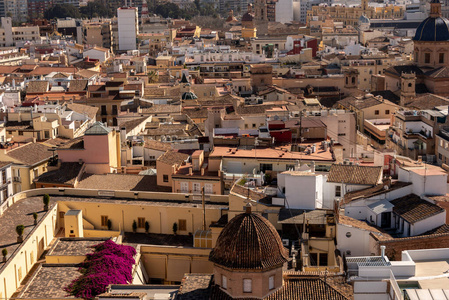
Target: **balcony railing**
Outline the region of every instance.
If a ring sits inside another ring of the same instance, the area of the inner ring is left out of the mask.
[[[177,188],[176,193],[183,193],[188,194],[201,195],[201,191],[186,190],[182,189],[178,189]],[[205,192],[205,195],[212,195],[216,194],[216,192]]]
[[[14,177],[13,178],[13,182],[17,183],[21,183],[21,177],[17,176],[16,176]]]

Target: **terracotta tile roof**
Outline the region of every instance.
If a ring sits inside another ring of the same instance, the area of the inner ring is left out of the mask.
[[[26,165],[31,166],[44,161],[49,160],[53,155],[52,151],[47,150],[51,148],[39,143],[31,143],[20,147],[7,152],[7,156],[8,156]]]
[[[145,142],[144,147],[148,149],[156,150],[161,151],[167,151],[172,149],[172,148],[171,144],[149,139],[146,139]]]
[[[250,213],[244,213],[236,216],[224,227],[217,240],[215,248],[210,253],[209,260],[216,264],[227,268],[243,270],[264,270],[276,267],[282,267],[284,263],[288,261],[288,250],[283,246],[282,241],[278,233],[272,224],[265,218],[258,214]]]
[[[35,81],[30,81],[27,86],[26,91],[28,94],[33,93],[44,93],[48,91],[49,89],[49,82],[47,81],[33,80]]]
[[[405,182],[394,181],[389,188],[390,189],[385,189],[384,184],[384,183],[379,184],[373,187],[370,187],[365,189],[354,191],[349,192],[345,194],[343,203],[345,204],[355,200],[367,198],[387,193],[392,191],[398,189],[411,185],[413,183]]]
[[[382,167],[361,166],[357,165],[347,165],[333,164],[330,169],[327,182],[341,183],[352,184],[371,185],[375,185],[379,183],[382,177]]]
[[[204,299],[204,300],[208,299],[211,291],[211,284],[213,280],[213,274],[186,274],[182,280],[178,293],[176,297],[177,300],[199,300]]]
[[[69,103],[68,105],[67,103],[67,108],[78,113],[85,115],[90,119],[95,119],[96,117],[96,115],[99,109],[98,107],[94,107],[86,105],[73,103]]]
[[[79,70],[76,74],[80,76],[81,77],[87,78],[91,78],[92,77],[101,74],[98,72],[85,69],[81,69],[83,70]]]
[[[169,150],[164,154],[160,156],[157,160],[157,162],[160,162],[171,165],[176,165],[174,164],[180,165],[184,162],[189,158],[189,155],[183,153],[177,152],[173,150]]]
[[[420,110],[428,109],[432,109],[437,106],[445,106],[449,105],[449,99],[445,97],[428,93],[430,94],[426,94],[418,96],[414,98],[408,102],[404,103],[404,107]]]
[[[38,67],[29,72],[30,75],[47,75],[53,72],[63,72],[73,74],[75,74],[77,70],[77,68],[71,67]]]
[[[75,183],[76,178],[79,174],[82,168],[82,164],[75,162],[62,162],[59,169],[47,172],[39,176],[35,181],[41,183],[54,183],[72,185]]]
[[[308,300],[348,300],[348,298],[329,284],[325,282],[322,278],[286,278],[282,287],[278,290],[268,296],[263,300],[291,300],[295,299]],[[254,300],[257,298],[233,298],[223,291],[218,285],[214,285],[209,299],[218,300]]]
[[[359,97],[349,96],[337,102],[339,104],[348,109],[352,108],[351,107],[351,106],[361,110],[378,105],[383,104],[389,104],[393,106],[398,106],[392,102],[385,99],[379,99],[376,97],[370,96],[372,97]]]
[[[422,235],[442,234],[448,234],[449,232],[449,226],[448,224],[444,224],[442,225],[424,233]]]
[[[338,223],[344,225],[346,225],[352,227],[361,229],[367,231],[384,234],[389,235],[378,228],[367,223],[367,222],[355,219],[351,217],[343,215],[339,215],[338,219]]]
[[[32,277],[32,279],[26,286],[24,292],[20,294],[18,298],[29,299],[33,298],[48,299],[75,298],[72,296],[67,296],[67,292],[64,291],[64,287],[71,283],[75,279],[80,276],[79,266],[73,264],[61,265],[40,264],[38,268]]]
[[[124,128],[127,134],[128,133],[130,132],[138,126],[143,122],[149,118],[147,117],[143,117],[141,118],[133,119],[122,124],[121,124],[120,128]]]
[[[393,212],[401,217],[406,221],[412,224],[430,217],[445,211],[444,209],[434,204],[422,199],[418,196],[414,194],[412,194],[390,201],[394,205]]]
[[[109,239],[110,238],[58,238],[46,256],[56,255],[71,256],[83,256],[89,254],[93,252],[92,248],[100,243]]]
[[[154,105],[153,107],[149,108],[144,108],[142,109],[142,113],[152,114],[163,113],[180,113],[181,111],[181,105],[172,105],[160,104],[158,105]]]
[[[71,140],[65,141],[64,141],[58,144],[57,143],[58,149],[63,150],[68,149],[66,150],[80,149],[84,149],[84,144],[83,137],[79,137]]]
[[[82,79],[80,80],[71,80],[69,84],[69,91],[72,92],[87,91],[88,81],[89,80]]]
[[[77,188],[92,189],[119,190],[145,191],[164,192],[171,192],[171,187],[162,187],[157,185],[157,180],[156,176],[137,175],[127,174],[108,174],[104,175],[92,174],[84,174],[81,179],[77,187]]]

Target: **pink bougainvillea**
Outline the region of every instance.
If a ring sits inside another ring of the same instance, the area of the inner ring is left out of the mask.
[[[92,299],[96,296],[106,291],[106,287],[111,284],[126,284],[132,282],[132,268],[135,262],[134,258],[136,251],[132,246],[119,245],[110,240],[108,240],[100,244],[93,246],[94,252],[87,255],[86,259],[81,265],[79,271],[83,274],[63,289],[70,294],[78,298],[88,299]]]

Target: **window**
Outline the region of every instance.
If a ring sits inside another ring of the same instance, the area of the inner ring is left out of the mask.
[[[272,165],[273,164],[265,164],[261,163],[260,166],[260,171],[264,172],[267,171],[271,171],[273,170]]]
[[[47,140],[48,139],[50,138],[50,134],[49,131],[44,131],[44,136]],[[20,131],[19,134],[20,136]]]
[[[107,105],[101,105],[101,114],[103,115],[107,115],[106,106]]]
[[[328,258],[328,254],[326,253],[319,253],[319,265],[322,266],[327,266]]]
[[[65,214],[65,212],[61,212],[63,211],[59,212],[59,216],[60,218],[64,218]]]
[[[341,186],[336,186],[335,189],[335,197],[341,197]]]
[[[243,292],[246,293],[251,293],[252,291],[252,280],[250,279],[243,279]]]
[[[444,53],[439,53],[439,63],[444,63]]]
[[[385,114],[388,115],[390,114],[390,110],[385,110]]]
[[[353,235],[352,234],[351,232],[347,232],[346,235],[347,238],[349,238]]]
[[[293,164],[288,164],[286,165],[286,169],[287,171],[291,170],[295,170],[295,165]]]
[[[222,287],[223,289],[227,289],[227,277],[223,275],[222,276]]]
[[[101,216],[101,226],[107,226],[108,220],[108,216]]]
[[[343,133],[338,133],[338,136],[345,136],[347,134]]]
[[[189,183],[187,182],[181,182],[180,184],[181,188],[181,192],[188,192],[189,188]]]
[[[138,220],[138,228],[144,228],[145,226],[145,218],[139,217]]]
[[[204,186],[205,190],[205,194],[213,194],[213,185],[211,184],[205,184]]]
[[[168,175],[163,175],[163,182],[168,182],[169,180],[168,179]]]
[[[274,276],[275,275],[269,277],[269,290],[275,289],[274,288]]]
[[[200,183],[193,183],[193,192],[196,193],[200,193],[201,191],[201,187]]]
[[[375,115],[379,115],[379,110],[375,110]]]
[[[424,59],[425,63],[430,63],[430,53],[425,53]]]
[[[184,219],[179,219],[178,222],[178,230],[180,231],[184,231],[188,230],[185,228],[187,227],[186,220]]]

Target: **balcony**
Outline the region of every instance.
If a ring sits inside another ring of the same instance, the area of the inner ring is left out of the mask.
[[[176,192],[177,193],[191,194],[196,195],[201,195],[201,191],[186,190],[182,189],[177,189]],[[217,193],[215,192],[205,192],[205,195],[214,195]]]

